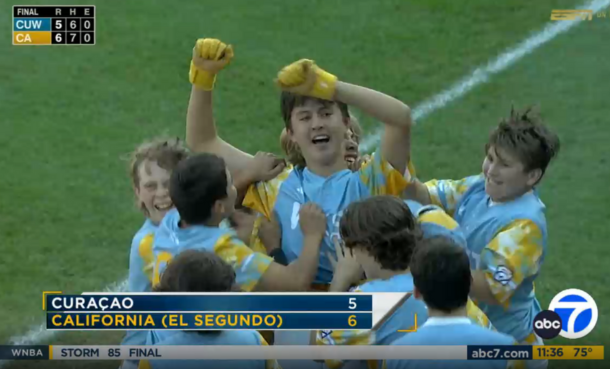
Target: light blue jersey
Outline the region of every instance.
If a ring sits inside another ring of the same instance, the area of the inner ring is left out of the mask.
[[[132,241],[129,263],[128,292],[150,292],[152,289],[152,281],[154,265],[153,246],[154,238],[157,227],[150,219],[147,219],[135,235]],[[123,345],[143,345],[146,340],[146,331],[127,331],[125,337],[122,342]]]
[[[317,345],[389,345],[402,337],[418,330],[428,319],[428,311],[424,302],[411,295],[407,300],[402,303],[376,330],[336,330],[318,331],[316,341]],[[399,292],[412,293],[414,289],[413,279],[411,273],[402,273],[387,279],[381,279],[371,280],[353,289],[352,292],[375,293],[395,293]],[[478,307],[469,300],[467,306],[467,317],[473,325],[480,326],[484,329],[493,329],[490,325],[488,320]],[[343,367],[343,361],[327,360],[326,365],[332,369]],[[374,367],[373,363],[368,367]],[[367,366],[361,363],[362,367]]]
[[[176,209],[172,209],[166,215],[156,233],[153,249],[155,257],[155,268],[152,283],[157,284],[168,262],[181,252],[190,249],[205,250],[213,252],[227,263],[232,266],[236,273],[236,282],[243,291],[252,291],[273,260],[270,256],[254,252],[241,241],[237,237],[233,230],[219,227],[211,227],[196,225],[185,228],[179,227],[180,215]]]
[[[168,330],[159,330],[161,329],[155,330],[154,329],[146,331],[146,339],[145,343],[147,346],[151,345],[155,345],[170,338],[172,336],[178,333],[182,333],[182,331]]]
[[[411,295],[375,332],[375,344],[384,345],[388,345],[407,333],[398,331],[416,330],[417,326],[422,324],[426,321],[428,317],[426,305],[420,300]],[[396,293],[397,292],[413,292],[414,287],[412,275],[409,273],[403,273],[384,280],[372,280],[367,282],[356,288],[356,291],[360,291],[365,293],[388,292]]]
[[[314,283],[319,284],[328,284],[332,281],[333,268],[326,254],[328,252],[334,255],[333,237],[339,237],[339,221],[344,211],[351,203],[376,195],[401,195],[406,186],[406,181],[401,173],[395,170],[387,161],[383,160],[379,150],[369,161],[361,166],[360,170],[355,172],[345,169],[327,177],[318,176],[307,169],[295,169],[290,167],[273,180],[252,185],[247,192],[243,205],[264,214],[269,220],[274,212],[280,224],[282,237],[282,248],[289,262],[296,260],[301,253],[303,245],[303,236],[299,223],[299,212],[302,205],[312,201],[322,208],[327,218],[327,231],[321,247],[319,268]]]
[[[423,206],[419,203],[411,200],[404,201],[409,207],[411,211],[417,219],[421,227],[424,239],[440,236],[448,238],[452,240],[458,245],[464,248],[467,247],[466,239],[458,223],[452,218],[441,208],[435,205],[431,205]],[[474,323],[489,329],[495,330],[495,328],[483,311],[469,298],[467,306],[467,314]]]
[[[454,215],[466,237],[468,245],[467,249],[473,270],[484,270],[490,289],[501,305],[490,305],[483,302],[477,302],[499,332],[511,335],[520,342],[530,339],[533,333],[533,319],[541,309],[534,292],[534,280],[538,275],[546,253],[547,245],[547,227],[544,213],[545,207],[533,190],[514,200],[504,203],[493,203],[485,191],[485,180],[483,174],[457,181],[443,180],[426,182],[432,201]]]
[[[150,292],[152,288],[152,279],[154,264],[153,248],[154,236],[158,227],[148,218],[133,238],[131,247],[129,267],[128,288],[129,292]]]
[[[229,330],[215,333],[203,333],[179,331],[171,335],[167,336],[162,340],[153,344],[154,345],[195,346],[225,346],[268,345],[258,332],[251,330]],[[197,369],[201,368],[212,369],[274,369],[278,368],[276,360],[166,360],[141,360],[139,369]],[[239,351],[236,347],[235,357],[239,357]]]
[[[457,345],[461,346],[472,345],[512,345],[516,344],[513,337],[490,330],[471,323],[468,318],[441,318],[431,317],[417,332],[411,333],[395,341],[392,345],[427,346],[446,346]],[[505,369],[514,367],[517,363],[501,360],[414,360],[387,360],[382,367],[390,369]],[[439,351],[439,356],[444,355]]]
[[[422,301],[411,296],[375,330],[325,330],[317,332],[316,344],[321,345],[387,345],[411,331],[416,330],[418,325],[423,324],[427,318],[427,307]],[[372,293],[377,292],[412,292],[414,287],[411,273],[403,273],[384,280],[379,279],[369,281],[353,289],[352,292]],[[336,360],[326,360],[326,366],[331,369],[341,368],[345,362]],[[358,367],[367,367],[366,362],[359,362]],[[350,367],[354,367],[356,363],[351,363]]]

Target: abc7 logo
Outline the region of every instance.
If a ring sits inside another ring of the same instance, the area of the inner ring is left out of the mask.
[[[559,315],[555,312],[551,310],[546,310],[540,312],[535,318],[533,323],[533,327],[536,334],[543,339],[552,339],[558,336],[562,329],[562,321]]]

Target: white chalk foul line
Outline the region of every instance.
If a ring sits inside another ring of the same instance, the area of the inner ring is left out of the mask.
[[[458,99],[470,91],[477,86],[488,81],[490,77],[506,69],[521,59],[560,34],[569,30],[583,21],[579,18],[577,20],[549,22],[542,30],[515,46],[509,49],[485,65],[475,69],[471,74],[461,79],[455,83],[449,88],[421,103],[412,110],[413,120],[416,122],[433,112],[444,107],[451,102]],[[378,130],[375,134],[365,138],[361,144],[361,151],[366,152],[370,151],[379,142],[382,130]],[[595,13],[609,6],[610,1],[606,0],[595,0],[581,6],[577,9],[590,9]]]
[[[545,43],[551,40],[560,34],[569,30],[581,22],[580,18],[573,21],[559,21],[550,23],[541,30],[517,45],[503,53],[498,57],[487,64],[474,70],[471,74],[460,80],[447,89],[425,101],[413,109],[413,117],[415,121],[422,119],[431,113],[444,107],[449,103],[460,98],[475,87],[489,80],[490,77],[506,69],[525,56],[529,54]],[[8,343],[16,345],[34,345],[52,339],[60,331],[46,331],[46,325],[42,324],[33,328],[23,335],[11,337]],[[595,0],[581,6],[577,9],[591,9],[595,13],[609,6],[610,0]],[[368,151],[379,142],[380,132],[364,139],[361,145],[362,151]],[[115,283],[105,288],[106,292],[127,292],[127,280]],[[3,360],[0,364],[0,369],[9,362]]]

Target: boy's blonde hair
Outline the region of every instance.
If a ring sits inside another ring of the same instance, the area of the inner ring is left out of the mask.
[[[143,143],[136,148],[130,155],[129,172],[134,190],[139,188],[140,181],[139,170],[142,164],[148,162],[154,162],[160,167],[170,172],[172,172],[178,163],[189,156],[189,151],[179,138],[168,138],[160,137]],[[147,215],[147,211],[142,203],[137,202],[138,207]]]

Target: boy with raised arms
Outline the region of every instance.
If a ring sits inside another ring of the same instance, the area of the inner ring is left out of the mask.
[[[411,120],[409,108],[401,102],[381,93],[339,81],[336,77],[324,71],[311,61],[304,59],[287,66],[278,75],[278,83],[284,90],[281,97],[281,109],[287,132],[291,139],[298,147],[306,163],[306,168],[297,168],[270,181],[261,182],[251,186],[244,201],[244,205],[253,208],[268,217],[275,215],[281,225],[283,250],[289,260],[294,260],[301,253],[302,237],[295,224],[298,220],[298,210],[302,204],[311,201],[321,206],[328,219],[328,229],[323,246],[325,253],[321,254],[319,270],[314,283],[327,287],[332,279],[332,266],[325,254],[335,252],[331,239],[338,235],[338,224],[344,210],[351,202],[377,195],[400,195],[407,184],[402,175],[408,163],[409,140]],[[344,159],[344,141],[349,114],[346,109],[348,104],[356,107],[386,123],[386,137],[380,149],[356,171],[352,173]]]
[[[339,81],[308,60],[301,60],[286,68],[278,76],[278,83],[283,89],[292,91],[282,93],[282,109],[286,130],[292,142],[296,143],[306,163],[306,168],[288,167],[273,180],[260,182],[248,191],[244,204],[271,219],[275,211],[282,230],[282,247],[289,261],[294,260],[300,252],[302,237],[294,225],[298,223],[299,207],[306,201],[312,201],[323,207],[329,221],[329,230],[323,246],[327,250],[334,252],[329,235],[335,234],[341,212],[351,201],[364,197],[380,194],[400,195],[406,184],[402,176],[409,161],[411,116],[409,107],[397,100],[378,92]],[[217,136],[211,111],[211,95],[217,73],[229,63],[233,56],[233,48],[215,39],[204,39],[197,42],[190,74],[193,85],[187,122],[187,140],[192,150],[213,152],[225,158],[231,171],[237,172],[247,167],[248,159],[247,155],[224,142]],[[345,139],[350,123],[347,104],[355,106],[386,124],[386,132],[381,150],[355,174],[349,171],[345,153]],[[327,286],[331,279],[332,269],[326,257],[322,253],[320,271],[315,279],[318,283]],[[316,87],[325,85],[323,91]]]

